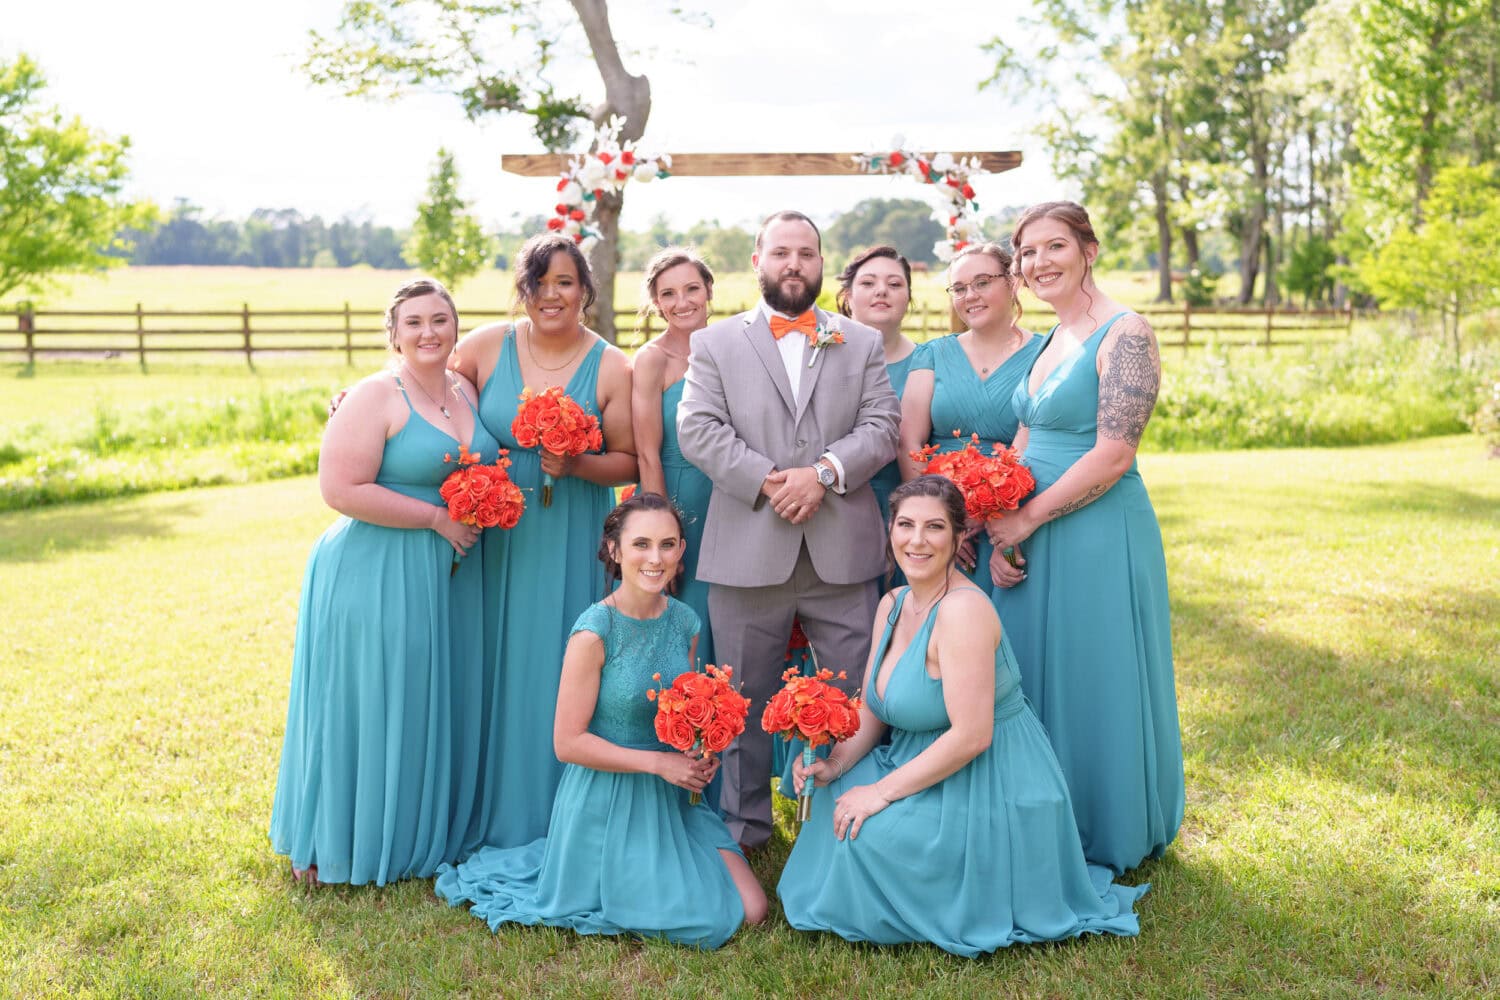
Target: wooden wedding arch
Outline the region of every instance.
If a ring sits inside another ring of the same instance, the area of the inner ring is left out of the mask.
[[[868,154],[824,152],[796,153],[792,152],[718,153],[674,153],[671,157],[671,175],[677,177],[696,177],[877,176],[861,166],[861,157]],[[501,169],[521,176],[555,178],[564,174],[576,154],[551,153],[547,154],[504,154],[501,159]],[[993,174],[1012,170],[1022,164],[1022,152],[1013,151],[970,151],[949,153],[954,160],[976,160],[985,172]],[[960,321],[950,305],[950,318],[954,329],[961,329]]]

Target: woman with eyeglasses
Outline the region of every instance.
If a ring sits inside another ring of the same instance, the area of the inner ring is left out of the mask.
[[[948,289],[954,308],[968,329],[922,344],[915,353],[903,398],[899,459],[904,481],[922,473],[910,453],[930,443],[942,451],[960,450],[978,433],[980,450],[988,453],[994,442],[1011,445],[1019,424],[1011,402],[1013,392],[1040,349],[1040,339],[1018,326],[1021,309],[1017,300],[1010,253],[997,243],[972,244],[957,253],[950,264]],[[990,574],[992,547],[981,524],[969,524],[959,558],[960,567],[989,594],[998,582]],[[1006,565],[1018,580],[1022,575]]]

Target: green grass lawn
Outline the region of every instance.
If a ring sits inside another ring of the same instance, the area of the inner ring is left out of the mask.
[[[0,995],[21,997],[356,996],[1055,996],[1494,996],[1500,980],[1500,467],[1471,436],[1367,448],[1142,456],[1167,541],[1188,787],[1187,824],[1166,857],[1134,873],[1154,886],[1140,904],[1142,936],[1020,948],[971,963],[926,946],[880,949],[792,932],[776,912],[766,928],[745,930],[718,954],[521,927],[493,935],[478,921],[435,900],[428,883],[311,891],[294,888],[265,838],[284,716],[298,586],[309,545],[331,518],[309,477],[0,514]],[[787,817],[756,869],[773,886],[793,835]]]

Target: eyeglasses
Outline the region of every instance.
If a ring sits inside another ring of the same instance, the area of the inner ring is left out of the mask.
[[[1005,275],[991,274],[982,274],[977,276],[968,283],[956,283],[945,288],[949,295],[956,300],[964,298],[970,290],[978,294],[982,294],[996,281],[1007,280]]]

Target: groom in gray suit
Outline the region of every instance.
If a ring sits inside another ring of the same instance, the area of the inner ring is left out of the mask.
[[[730,830],[745,847],[761,847],[771,836],[770,739],[758,725],[763,707],[778,687],[793,616],[799,618],[823,668],[848,671],[851,690],[863,675],[885,561],[885,533],[869,479],[896,456],[900,407],[887,376],[880,334],[870,328],[814,307],[822,282],[821,236],[809,217],[785,210],[763,222],[752,258],[763,298],[756,308],[710,325],[694,335],[678,421],[680,449],[713,483],[696,575],[710,584],[709,606],[716,659],[734,667],[752,704],[746,731],[723,755],[721,806]]]

